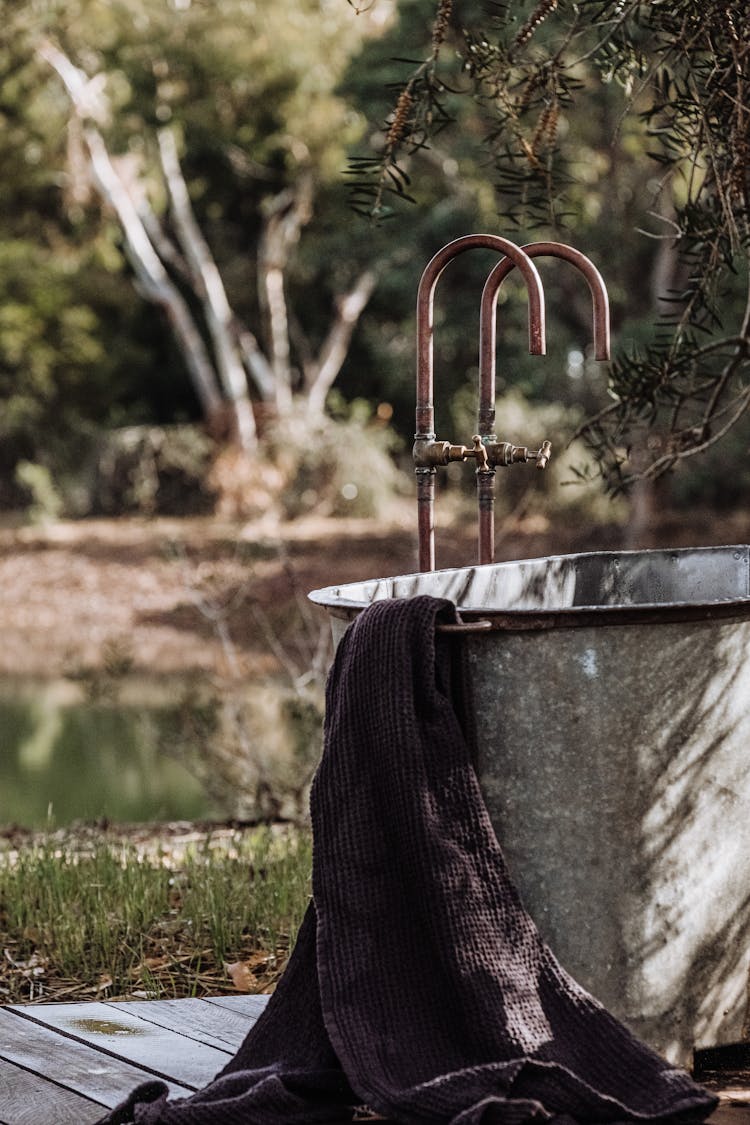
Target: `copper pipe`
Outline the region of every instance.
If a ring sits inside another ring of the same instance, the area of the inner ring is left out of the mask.
[[[493,560],[482,557],[486,551],[485,545],[489,543],[494,544],[495,469],[493,468],[489,471],[476,474],[478,517],[478,561],[480,565]]]
[[[436,469],[416,469],[417,479],[418,535],[419,553],[419,571],[433,571],[435,567],[434,510],[435,482]]]
[[[433,308],[435,288],[443,269],[455,256],[469,249],[482,248],[495,250],[505,255],[512,266],[517,264],[522,274],[527,288],[529,303],[529,350],[531,354],[545,354],[545,317],[544,294],[536,267],[518,246],[502,237],[489,234],[475,234],[461,237],[444,246],[430,261],[422,274],[417,293],[417,366],[416,443],[427,443],[434,440],[433,370]],[[419,489],[419,569],[423,571],[434,569],[434,535],[431,496],[434,492],[434,469],[418,469]],[[432,489],[428,489],[421,478],[428,474],[433,479]]]
[[[495,427],[495,394],[496,310],[498,293],[503,282],[516,264],[509,255],[493,268],[485,284],[481,301],[480,326],[479,397],[478,430],[485,444],[496,442]],[[530,258],[545,256],[557,257],[568,261],[583,273],[592,296],[593,336],[596,360],[608,360],[610,356],[609,300],[604,280],[589,258],[573,247],[554,242],[538,242],[523,246],[522,250]],[[481,514],[494,508],[494,496],[491,502],[487,499],[487,490],[494,487],[494,478],[486,484],[478,483],[478,501],[480,512],[479,563],[491,563],[494,559],[494,520]]]
[[[510,255],[493,268],[484,287],[481,303],[480,326],[480,381],[479,430],[483,440],[494,431],[495,388],[496,304],[500,286],[515,266]],[[587,281],[592,296],[593,308],[593,331],[596,360],[608,360],[610,356],[609,302],[607,290],[602,276],[590,260],[575,248],[555,242],[539,242],[526,245],[522,249],[528,257],[551,256],[565,259],[578,268]]]

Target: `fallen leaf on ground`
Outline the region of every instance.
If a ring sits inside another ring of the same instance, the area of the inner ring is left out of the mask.
[[[224,963],[224,967],[226,972],[232,981],[236,989],[241,992],[252,992],[258,984],[249,963],[244,961],[239,961],[231,964]]]

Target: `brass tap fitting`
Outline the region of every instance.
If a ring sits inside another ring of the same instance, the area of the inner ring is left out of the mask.
[[[472,456],[475,459],[477,472],[485,472],[490,471],[487,448],[482,441],[480,434],[472,434],[473,448],[465,451],[463,459],[467,459]]]
[[[489,443],[486,447],[489,465],[492,467],[509,465],[534,461],[537,468],[544,469],[550,460],[552,448],[549,440],[544,440],[538,450],[530,450],[526,447],[516,446],[509,442],[497,442]]]
[[[488,452],[479,435],[472,435],[473,447],[469,448],[463,445],[456,445],[447,441],[416,439],[413,454],[415,467],[424,469],[433,468],[439,465],[446,465],[452,462],[462,462],[473,458],[476,462],[478,472],[489,471]]]

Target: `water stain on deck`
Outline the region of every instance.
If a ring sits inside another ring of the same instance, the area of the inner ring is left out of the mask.
[[[143,1035],[147,1033],[146,1029],[122,1024],[115,1021],[90,1018],[79,1018],[71,1021],[70,1026],[86,1032],[107,1035]]]

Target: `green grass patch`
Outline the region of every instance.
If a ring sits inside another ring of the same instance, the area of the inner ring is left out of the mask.
[[[172,997],[231,991],[235,985],[246,991],[267,991],[276,980],[290,952],[310,895],[311,843],[309,834],[301,830],[263,828],[189,835],[182,839],[152,837],[148,844],[104,833],[77,839],[74,832],[39,837],[0,854],[0,946],[4,950],[0,978],[1,1003],[81,998]]]

